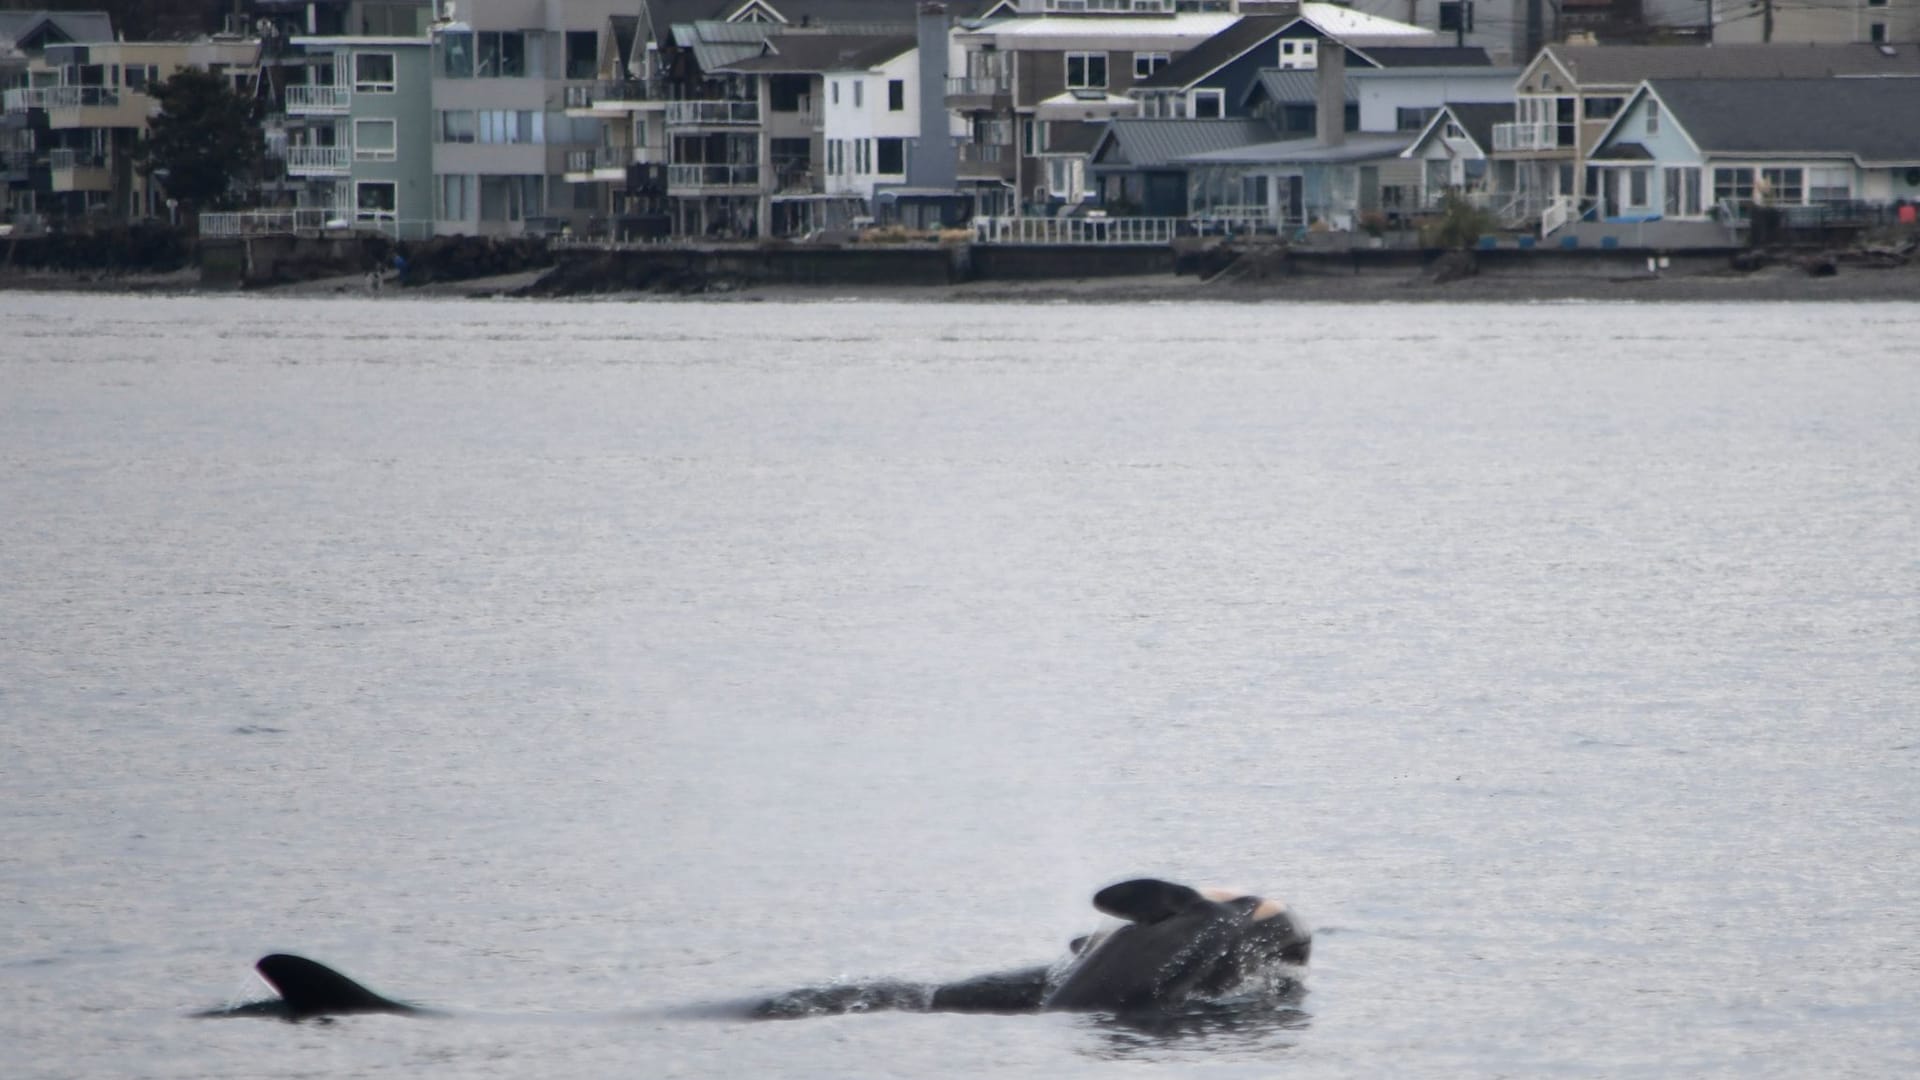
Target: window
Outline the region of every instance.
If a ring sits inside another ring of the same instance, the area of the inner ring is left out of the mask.
[[[888,90],[888,110],[892,112],[904,112],[905,106],[904,80],[888,80],[887,86]]]
[[[1669,167],[1664,170],[1664,213],[1670,217],[1694,217],[1701,213],[1700,193],[1701,189],[1701,169],[1688,167]]]
[[[395,89],[395,56],[391,53],[359,53],[354,56],[354,90],[358,93],[393,93]]]
[[[1888,41],[1888,33],[1887,24],[1879,22],[1869,23],[1869,43],[1883,44]]]
[[[1312,39],[1291,39],[1280,42],[1280,57],[1279,66],[1283,69],[1312,69],[1317,67],[1317,41]]]
[[[1139,80],[1148,78],[1165,66],[1169,63],[1169,54],[1160,52],[1143,52],[1134,54],[1134,79]]]
[[[1754,194],[1754,170],[1746,167],[1715,167],[1713,197],[1715,202],[1731,201],[1737,204],[1751,202]]]
[[[474,71],[474,34],[470,31],[448,31],[439,35],[437,72],[444,78],[472,78]]]
[[[1416,132],[1424,129],[1438,111],[1437,107],[1402,107],[1396,107],[1396,131],[1407,132]]]
[[[1439,20],[1438,29],[1443,32],[1453,32],[1457,33],[1470,32],[1474,29],[1473,3],[1469,0],[1441,0],[1439,7]]]
[[[545,113],[522,110],[481,110],[476,113],[477,142],[488,144],[545,143]]]
[[[1466,134],[1457,122],[1449,120],[1444,127],[1443,136],[1444,140],[1461,141],[1466,140]]]
[[[836,106],[840,104],[840,82],[836,80],[830,84],[830,103]]]
[[[1193,91],[1192,117],[1197,118],[1221,118],[1223,114],[1224,91],[1216,89],[1202,89]]]
[[[1624,99],[1620,97],[1591,97],[1584,100],[1585,119],[1592,121],[1612,119],[1624,105]]]
[[[392,161],[396,159],[395,121],[390,119],[355,119],[354,124],[354,158],[358,161]]]
[[[1065,57],[1066,63],[1066,75],[1065,84],[1068,89],[1104,89],[1108,84],[1107,53],[1067,53]]]
[[[538,48],[542,35],[538,32],[496,32],[488,31],[477,34],[477,59],[474,73],[479,77],[519,78],[539,75]]]
[[[869,175],[873,172],[872,165],[872,139],[862,139],[854,140],[856,155],[855,172],[860,175]]]
[[[1645,106],[1645,133],[1649,135],[1659,134],[1660,129],[1660,104],[1658,100],[1648,97]]]
[[[545,177],[537,175],[497,176],[483,175],[479,178],[479,220],[497,222],[523,220],[528,217],[542,215],[544,208],[543,192]]]
[[[1770,168],[1761,170],[1760,178],[1771,193],[1770,201],[1776,205],[1799,205],[1805,201],[1804,170],[1796,167],[1783,168]]]
[[[462,221],[472,219],[474,177],[466,175],[441,175],[440,180],[440,199],[438,216],[441,221]]]
[[[904,175],[904,139],[895,137],[883,137],[875,140],[875,172],[882,175]]]
[[[1814,167],[1806,170],[1806,185],[1807,201],[1811,203],[1825,203],[1851,199],[1851,168],[1842,167]]]
[[[356,184],[355,200],[356,220],[361,221],[393,220],[397,206],[397,184],[392,181],[382,181],[372,182],[364,181]]]
[[[1021,132],[1021,151],[1024,156],[1032,156],[1036,153],[1035,141],[1035,121],[1023,118]]]
[[[470,110],[445,110],[440,113],[437,129],[439,141],[445,143],[471,143],[476,141],[475,113]]]
[[[599,63],[598,31],[582,31],[567,31],[564,38],[565,58],[565,79],[592,79],[597,75]]]
[[[863,96],[864,80],[854,80],[852,84],[852,106],[857,109],[863,108]]]

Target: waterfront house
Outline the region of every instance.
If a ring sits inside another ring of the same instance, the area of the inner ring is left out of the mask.
[[[1836,217],[1857,218],[1868,207],[1920,200],[1920,126],[1887,122],[1888,118],[1920,116],[1920,78],[1750,79],[1746,80],[1662,79],[1642,82],[1596,142],[1590,161],[1596,176],[1594,218],[1603,222],[1658,220],[1739,222],[1757,205],[1779,209],[1789,222]]]
[[[1646,79],[1689,78],[1736,80],[1920,75],[1920,47],[1859,45],[1718,45],[1708,48],[1677,46],[1549,45],[1521,71],[1515,85],[1514,119],[1494,127],[1494,160],[1514,163],[1515,223],[1544,219],[1545,230],[1592,209],[1595,195],[1587,169],[1591,149],[1640,83]]]
[[[1194,155],[1252,145],[1271,140],[1272,132],[1263,121],[1249,119],[1217,119],[1119,118],[1106,125],[1088,156],[1088,169],[1103,206],[1109,214],[1183,218],[1190,214],[1187,158]]]
[[[1449,102],[1441,107],[1425,124],[1401,157],[1417,163],[1419,179],[1418,207],[1423,210],[1437,209],[1448,192],[1459,193],[1475,205],[1503,214],[1514,189],[1512,161],[1494,162],[1491,153],[1494,126],[1512,117],[1511,104]]]
[[[0,107],[0,222],[23,228],[39,224],[39,205],[52,196],[51,175],[44,148],[47,112],[26,107],[32,80],[28,70],[49,45],[115,39],[109,16],[98,12],[0,11],[0,95],[20,90],[10,101],[20,107]]]
[[[252,94],[258,76],[260,41],[235,34],[190,42],[59,41],[71,30],[102,30],[104,20],[62,24],[36,23],[41,48],[14,77],[16,84],[0,97],[12,135],[13,162],[29,166],[23,202],[26,211],[71,219],[98,216],[120,219],[167,217],[163,178],[143,178],[134,167],[133,149],[142,140],[159,105],[147,89],[188,66],[199,67],[231,77],[235,89]]]
[[[322,220],[338,226],[380,231],[401,239],[420,239],[433,234],[436,212],[435,147],[440,138],[477,137],[471,128],[448,123],[449,113],[435,113],[431,99],[431,44],[422,24],[420,33],[403,36],[349,35],[287,38],[292,53],[277,66],[286,81],[281,88],[282,112],[270,119],[267,134],[270,152],[283,159],[287,192],[295,209],[323,211]]]

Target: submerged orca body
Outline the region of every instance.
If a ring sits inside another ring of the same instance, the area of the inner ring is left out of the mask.
[[[1225,890],[1201,890],[1154,879],[1136,879],[1104,888],[1093,897],[1096,909],[1125,921],[1123,926],[1074,941],[1072,958],[1062,964],[1020,969],[937,985],[890,982],[841,985],[795,991],[762,1001],[752,1012],[760,1018],[783,1018],[885,1009],[974,1012],[1087,1011],[1130,1013],[1176,1009],[1220,1000],[1267,979],[1266,990],[1297,991],[1297,978],[1310,959],[1311,935],[1280,902]]]
[[[327,966],[303,957],[287,954],[271,954],[258,961],[254,968],[280,997],[205,1014],[209,1016],[264,1016],[295,1021],[328,1016],[362,1013],[387,1013],[423,1016],[427,1011],[412,1005],[382,997]]]
[[[1154,879],[1136,879],[1107,887],[1094,895],[1094,907],[1125,924],[1072,942],[1072,956],[1064,962],[994,973],[944,984],[887,981],[801,989],[766,999],[748,1009],[756,1018],[789,1018],[878,1010],[1009,1013],[1049,1010],[1163,1014],[1235,1000],[1242,993],[1293,995],[1311,952],[1311,935],[1281,902],[1224,890],[1200,890]],[[273,953],[254,966],[279,997],[202,1014],[208,1016],[264,1016],[294,1020],[363,1013],[433,1015],[430,1011],[382,996],[318,962],[294,955]]]

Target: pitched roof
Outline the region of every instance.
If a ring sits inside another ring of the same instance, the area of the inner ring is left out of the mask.
[[[1392,134],[1348,133],[1342,143],[1328,145],[1315,138],[1293,139],[1196,154],[1183,159],[1183,164],[1333,164],[1397,156],[1414,141],[1412,133],[1402,132]]]
[[[1128,166],[1134,168],[1164,168],[1177,159],[1199,153],[1255,144],[1271,136],[1271,129],[1262,122],[1242,119],[1172,119],[1120,118],[1109,122],[1094,148],[1094,165],[1099,166]]]
[[[1184,89],[1206,77],[1279,33],[1298,19],[1292,15],[1255,15],[1244,17],[1169,63],[1151,76],[1134,84],[1137,89]]]
[[[1264,93],[1270,100],[1282,103],[1297,104],[1317,102],[1319,77],[1316,69],[1286,69],[1270,68],[1261,70],[1258,78],[1249,88],[1245,97],[1250,100],[1256,91]],[[1359,101],[1355,80],[1349,74],[1344,81],[1344,97],[1349,104]]]
[[[1384,68],[1427,67],[1490,67],[1491,61],[1483,47],[1385,45],[1364,47],[1364,56]]]
[[[1550,53],[1583,85],[1633,85],[1644,79],[1695,78],[1743,79],[1816,78],[1850,75],[1883,74],[1920,75],[1920,45],[1884,46],[1868,44],[1806,45],[1728,44],[1705,46],[1561,45],[1550,45],[1542,53]]]
[[[1844,154],[1872,163],[1920,162],[1920,126],[1888,122],[1890,117],[1920,115],[1920,79],[1817,78],[1760,80],[1666,79],[1651,82],[1653,90],[1701,152],[1721,154]]]
[[[1493,128],[1497,123],[1511,122],[1516,112],[1511,104],[1469,103],[1447,103],[1445,109],[1483,152],[1491,152],[1493,148]]]
[[[0,44],[11,45],[28,42],[28,48],[46,44],[111,42],[114,38],[109,14],[99,11],[73,12],[38,11],[0,11]]]
[[[913,49],[916,43],[912,36],[814,33],[777,33],[767,39],[763,53],[726,64],[724,70],[736,72],[817,74],[822,72],[867,70]]]

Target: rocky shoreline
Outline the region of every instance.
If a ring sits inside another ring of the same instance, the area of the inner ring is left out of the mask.
[[[1920,262],[1840,260],[1799,257],[1728,262],[1710,269],[1604,275],[1570,266],[1560,273],[1551,263],[1498,272],[1448,272],[1443,268],[1352,273],[1200,274],[1160,273],[1110,277],[972,281],[954,284],[765,284],[736,278],[678,279],[649,287],[596,291],[555,289],[555,269],[537,266],[461,280],[400,283],[389,270],[376,288],[367,274],[336,275],[236,291],[229,287],[205,287],[191,267],[154,273],[14,268],[0,271],[0,291],[74,291],[153,295],[224,295],[293,298],[351,298],[393,300],[544,298],[581,302],[836,302],[852,300],[975,303],[1317,302],[1322,303],[1735,302],[1920,302]]]

